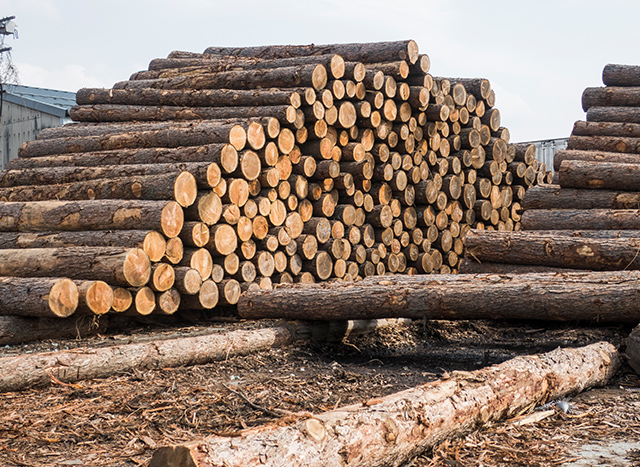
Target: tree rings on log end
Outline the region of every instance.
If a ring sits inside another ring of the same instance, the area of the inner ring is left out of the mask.
[[[258,150],[265,146],[266,138],[263,126],[257,122],[251,122],[248,127],[246,134],[247,141],[252,149]],[[242,148],[236,148],[239,150]]]
[[[161,227],[166,237],[173,238],[178,236],[182,229],[184,221],[184,214],[183,209],[176,201],[171,201],[162,209],[161,218]]]
[[[154,262],[158,262],[164,257],[166,250],[166,241],[163,235],[156,231],[150,231],[145,237],[143,241],[143,250],[149,257],[150,261]]]
[[[226,144],[223,148],[220,155],[220,159],[219,163],[222,170],[226,173],[230,173],[234,172],[237,168],[238,164],[238,154],[236,148],[230,144]]]
[[[151,263],[148,256],[142,249],[135,248],[128,251],[125,258],[122,268],[125,280],[133,287],[140,287],[147,284],[151,276]]]
[[[242,150],[245,146],[247,142],[247,133],[243,127],[239,125],[234,125],[230,131],[229,138],[229,143],[237,150]]]
[[[79,301],[79,293],[78,288],[74,282],[67,278],[57,281],[52,287],[48,295],[48,301],[49,309],[57,316],[61,318],[65,318],[73,314],[77,309]]]
[[[219,294],[218,285],[212,280],[207,280],[202,283],[199,291],[198,298],[199,302],[203,308],[207,309],[211,309],[215,307],[218,303],[219,299]]]
[[[198,193],[196,178],[190,173],[185,171],[179,174],[174,183],[174,199],[181,207],[187,207],[191,205],[195,202]]]
[[[182,259],[184,252],[184,248],[182,240],[178,237],[168,239],[165,256],[168,261],[173,264],[178,264]]]
[[[135,298],[135,309],[138,314],[143,315],[148,315],[152,313],[156,306],[155,294],[151,288],[147,287],[141,287],[137,292]]]
[[[312,73],[312,83],[313,87],[317,90],[321,90],[326,86],[328,78],[326,68],[322,65],[318,64],[314,69]]]
[[[175,313],[178,309],[180,305],[181,299],[180,293],[176,289],[172,288],[168,290],[157,296],[157,304],[156,311],[161,314],[167,315],[171,315]]]
[[[86,282],[79,287],[80,297],[80,305],[85,306],[93,313],[99,315],[104,314],[110,311],[113,305],[114,299],[113,288],[103,281],[93,281],[88,283]]]
[[[113,311],[118,312],[123,312],[129,309],[133,302],[133,297],[130,291],[122,287],[118,287],[113,290],[113,302],[112,307]]]

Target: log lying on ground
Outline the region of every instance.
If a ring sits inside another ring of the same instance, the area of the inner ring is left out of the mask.
[[[640,154],[626,153],[612,152],[596,150],[561,150],[556,153],[554,157],[554,170],[558,171],[563,161],[568,160],[574,160],[600,162],[640,163]]]
[[[640,374],[640,324],[632,331],[626,341],[626,349],[625,353],[628,361],[631,366],[637,374]]]
[[[523,212],[521,221],[523,230],[616,230],[620,229],[631,230],[640,230],[640,210],[636,209],[563,209],[559,210],[549,209],[536,209]]]
[[[0,316],[0,345],[12,345],[47,339],[66,339],[83,338],[107,331],[108,316],[103,316],[98,319],[85,315],[64,319],[42,318],[30,318],[19,316]]]
[[[636,191],[640,189],[640,165],[636,164],[629,164],[613,162],[575,161],[568,160],[562,162],[558,174],[560,186],[570,188],[599,189],[603,189],[627,191]]]
[[[272,424],[241,431],[235,437],[214,436],[198,441],[158,449],[150,462],[149,467],[166,467],[179,465],[199,467],[218,465],[245,467],[262,465],[271,466],[294,465],[317,466],[398,466],[447,438],[463,435],[486,423],[518,415],[531,406],[579,392],[587,388],[606,384],[620,366],[620,358],[613,345],[603,342],[576,349],[560,349],[541,355],[518,357],[498,365],[472,372],[455,372],[451,378],[426,384],[378,399],[316,415],[308,415],[286,425]]]
[[[336,283],[293,285],[282,285],[272,290],[249,290],[242,295],[238,304],[238,312],[242,317],[250,319],[270,318],[327,320],[340,319],[404,318],[421,319],[535,319],[565,321],[579,320],[605,322],[640,322],[640,271],[555,274],[470,275],[374,276],[355,283]]]
[[[615,270],[640,269],[640,260],[638,253],[640,249],[640,238],[599,238],[577,237],[566,234],[557,234],[552,231],[531,231],[507,232],[480,230],[470,230],[466,237],[466,255],[481,262],[508,263],[588,270]]]
[[[522,201],[522,209],[526,210],[541,209],[629,209],[640,208],[640,191],[623,191],[601,190],[577,189],[567,188],[556,185],[549,184],[547,185],[538,185],[528,189]]]
[[[274,327],[252,330],[241,330],[221,333],[217,332],[205,335],[127,344],[107,347],[22,355],[13,357],[0,358],[0,392],[13,391],[51,384],[50,374],[62,382],[72,382],[84,379],[99,378],[138,369],[163,368],[203,364],[227,359],[234,356],[245,355],[287,345],[299,340],[335,341],[389,326],[404,326],[409,323],[405,320],[364,320],[327,323],[289,322]]]

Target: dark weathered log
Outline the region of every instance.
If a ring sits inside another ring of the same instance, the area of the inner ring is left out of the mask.
[[[254,57],[264,59],[271,59],[315,55],[338,54],[346,61],[369,63],[375,63],[399,60],[406,60],[413,64],[417,61],[419,55],[417,43],[411,39],[406,41],[318,45],[288,45],[241,47],[210,47],[205,50],[204,54],[221,55],[235,55],[243,57]]]
[[[616,152],[610,152],[595,150],[559,150],[554,157],[554,170],[558,171],[563,161],[568,160],[575,160],[599,162],[614,162],[634,164],[640,163],[640,155]]]
[[[545,184],[532,187],[527,190],[522,202],[522,209],[526,210],[541,209],[640,209],[640,191],[633,192],[623,191],[599,190],[590,190],[566,188],[551,184]]]
[[[217,119],[269,117],[274,118],[285,124],[294,124],[296,120],[296,109],[290,105],[266,106],[267,105],[248,107],[243,106],[225,107],[194,107],[176,106],[101,104],[94,105],[75,106],[70,109],[70,115],[75,121],[84,122],[109,122],[187,120],[212,120]]]
[[[566,160],[561,163],[558,173],[559,177],[559,183],[561,187],[591,189],[604,189],[626,191],[635,191],[640,190],[640,165],[634,164],[603,162]]]
[[[640,326],[637,326],[630,334],[626,340],[626,351],[625,353],[628,361],[631,366],[637,374],[640,374]]]
[[[159,449],[150,462],[149,467],[224,465],[235,467],[302,465],[311,467],[328,466],[395,466],[402,465],[422,452],[447,439],[465,434],[488,422],[516,416],[528,408],[548,400],[554,400],[593,386],[606,384],[619,368],[621,357],[610,343],[603,342],[576,349],[560,349],[541,355],[517,357],[504,363],[470,373],[460,372],[447,379],[432,382],[378,399],[326,412],[287,424],[275,423],[241,431],[235,437],[213,436],[201,440]]]
[[[608,64],[604,67],[602,76],[603,82],[606,86],[640,86],[640,66],[619,64]]]
[[[212,144],[192,147],[166,148],[142,148],[96,152],[63,154],[31,158],[20,158],[12,159],[8,164],[7,168],[11,170],[19,170],[60,167],[71,168],[128,165],[158,165],[182,163],[186,164],[204,162],[217,163],[225,173],[230,173],[236,170],[238,163],[238,155],[236,149],[229,144]]]
[[[396,317],[419,319],[531,319],[565,321],[640,322],[640,303],[638,299],[638,287],[640,283],[640,272],[636,271],[586,273],[504,275],[461,275],[393,276],[371,277],[357,283],[336,283],[281,286],[270,291],[249,291],[242,296],[238,304],[238,312],[242,317],[254,319],[260,318],[313,319],[321,320]]]
[[[552,232],[529,231],[511,232],[472,230],[465,237],[466,255],[481,262],[509,263],[589,270],[617,270],[640,269],[640,260],[638,253],[640,249],[640,238],[595,238],[557,235]]]
[[[180,233],[183,223],[183,209],[174,201],[155,201],[89,200],[87,201],[52,201],[0,203],[0,231],[9,232],[48,231],[55,229],[68,231],[107,230],[119,229],[130,230],[134,229],[157,230],[162,232],[169,238],[175,237]]]
[[[608,136],[629,137],[640,138],[640,124],[632,123],[608,122],[602,122],[576,121],[573,128],[572,135],[579,136]]]
[[[640,138],[620,137],[598,136],[571,136],[568,142],[567,149],[572,150],[592,150],[610,152],[631,153],[640,154]]]
[[[152,105],[198,107],[249,106],[263,105],[267,106],[292,105],[297,108],[301,105],[300,94],[304,94],[304,90],[281,89],[235,90],[226,89],[212,90],[165,90],[145,89],[135,90],[82,88],[76,92],[76,100],[79,105],[111,104],[116,105]]]
[[[0,315],[13,315],[27,317],[66,318],[74,313],[78,307],[80,295],[76,284],[72,281],[58,274],[45,274],[45,277],[26,277],[21,271],[15,276],[8,271],[4,264],[0,267],[4,270],[0,279]]]
[[[175,90],[180,89],[200,90],[209,89],[242,89],[246,90],[264,88],[289,88],[312,87],[318,90],[323,89],[327,82],[327,72],[325,66],[318,64],[306,65],[269,69],[231,71],[209,74],[191,75],[162,79],[127,81],[118,82],[114,85],[114,89],[142,89],[146,88]]]
[[[50,339],[64,339],[83,338],[102,333],[106,331],[108,320],[106,315],[97,319],[87,316],[80,316],[66,319],[48,318],[27,318],[19,316],[0,316],[0,345],[12,345]]]
[[[640,87],[589,87],[584,90],[582,96],[582,107],[585,112],[594,107],[606,107],[619,106],[640,107]]]
[[[521,221],[523,230],[616,230],[620,229],[631,230],[640,230],[640,210],[636,209],[619,210],[603,209],[578,210],[573,209],[554,210],[542,209],[524,211]]]
[[[504,263],[497,263],[484,261],[480,262],[472,258],[464,257],[460,261],[458,268],[460,274],[518,274],[541,273],[557,273],[576,272],[576,269],[547,267],[548,266],[531,265]]]
[[[587,120],[594,122],[615,122],[640,124],[640,108],[636,107],[591,107],[587,112]]]
[[[90,280],[101,280],[110,284],[115,285],[139,287],[144,285],[149,281],[151,274],[151,265],[148,257],[143,250],[135,248],[131,249],[112,247],[70,247],[66,248],[45,248],[9,250],[0,250],[0,276],[17,277],[68,277],[73,279]]]
[[[183,146],[196,146],[214,143],[230,143],[238,150],[244,149],[247,139],[247,133],[243,126],[236,124],[220,124],[214,122],[194,122],[188,126],[181,126],[159,130],[135,131],[124,133],[110,133],[99,136],[73,137],[67,138],[55,138],[43,140],[34,140],[23,144],[19,150],[19,157],[24,158],[46,156],[56,154],[65,154],[81,152],[89,152],[122,149],[131,149],[157,147],[172,148]]]

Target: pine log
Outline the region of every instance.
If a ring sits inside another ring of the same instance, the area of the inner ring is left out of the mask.
[[[323,65],[317,64],[268,69],[229,71],[210,74],[203,74],[191,76],[181,76],[173,78],[127,81],[118,82],[112,88],[117,89],[143,89],[147,88],[175,90],[186,89],[193,90],[216,89],[236,89],[245,90],[265,88],[288,88],[311,87],[317,90],[323,89],[327,82],[327,70]]]
[[[640,268],[638,253],[640,249],[640,238],[594,238],[563,235],[557,235],[552,232],[529,231],[507,232],[480,230],[470,230],[465,239],[466,255],[481,262],[508,263],[588,270],[623,270]]]
[[[414,65],[419,57],[417,43],[412,40],[403,40],[405,41],[340,44],[314,45],[288,45],[241,47],[208,47],[203,54],[220,55],[234,55],[242,57],[252,57],[264,59],[271,59],[307,56],[311,55],[318,56],[329,54],[338,54],[347,62],[377,63],[401,60],[405,60]]]
[[[254,106],[267,106],[292,105],[297,108],[301,105],[300,94],[304,94],[304,90],[279,89],[239,90],[222,89],[214,90],[165,90],[145,89],[135,90],[82,88],[76,92],[76,100],[79,105],[109,104],[114,105],[152,105],[198,107]]]
[[[21,158],[12,159],[8,164],[7,168],[11,170],[19,170],[53,168],[63,168],[68,172],[72,168],[80,168],[107,166],[146,165],[152,167],[156,165],[173,164],[177,163],[182,164],[205,162],[218,164],[225,173],[230,173],[236,170],[238,163],[238,155],[236,149],[229,144],[213,144],[192,147],[132,149],[106,151],[102,152],[75,153],[38,157],[29,159]],[[156,169],[150,168],[145,170],[152,171]],[[198,180],[202,179],[199,174]]]
[[[133,131],[122,133],[108,133],[104,135],[46,139],[29,141],[21,146],[19,150],[19,158],[27,158],[45,156],[57,154],[64,154],[114,150],[146,148],[177,148],[181,146],[197,146],[215,143],[230,143],[236,150],[243,150],[247,141],[247,132],[242,125],[233,123],[218,123],[214,121],[204,122],[194,122],[189,125],[180,126],[173,123],[167,128],[156,130]]]
[[[104,315],[112,309],[114,298],[113,288],[103,281],[98,280],[96,281],[84,281],[77,283],[79,295],[79,302],[75,313],[86,313],[94,315]]]
[[[597,190],[591,190],[567,188],[551,184],[535,185],[528,189],[522,201],[522,210],[545,209],[640,209],[640,191],[631,192],[627,191]]]
[[[591,107],[587,112],[587,120],[593,122],[616,122],[634,124],[640,124],[640,108],[636,107]]]
[[[224,465],[232,467],[299,465],[314,466],[396,466],[403,465],[424,451],[454,436],[463,436],[482,425],[518,415],[529,408],[549,400],[555,400],[591,387],[605,385],[620,367],[620,356],[612,344],[602,342],[576,349],[558,349],[545,354],[517,357],[501,364],[472,372],[459,372],[448,378],[428,383],[377,399],[298,419],[291,423],[274,423],[241,431],[233,437],[221,435],[159,449],[149,463],[149,467]]]
[[[169,238],[175,237],[180,233],[183,223],[183,211],[179,204],[174,201],[153,201],[137,200],[133,201],[113,200],[87,200],[85,201],[48,201],[0,203],[0,231],[9,232],[49,231],[55,229],[69,231],[86,230],[125,230],[140,229],[160,231]]]
[[[637,154],[640,153],[640,138],[626,137],[594,136],[571,136],[568,142],[567,149],[572,150],[593,150],[610,152],[631,153]]]
[[[43,201],[55,200],[62,201],[100,200],[134,200],[138,199],[147,200],[175,200],[183,207],[189,207],[195,200],[198,189],[196,179],[188,172],[176,172],[153,175],[99,179],[51,185],[23,185],[11,187],[0,188],[0,200],[14,202]]]
[[[113,291],[113,303],[112,307],[113,311],[117,313],[121,313],[126,311],[130,309],[133,303],[133,296],[130,290],[122,287],[116,287]]]
[[[613,209],[595,209],[585,210],[567,209],[559,210],[538,209],[525,211],[522,216],[521,222],[523,230],[616,230],[620,229],[629,230],[640,230],[640,210],[636,209],[617,210]]]
[[[0,276],[28,277],[68,277],[72,279],[93,280],[101,280],[110,284],[115,285],[139,287],[144,285],[149,281],[151,274],[151,267],[149,259],[142,249],[131,249],[112,247],[70,247],[68,248],[29,248],[13,250],[0,250]]]
[[[617,106],[640,107],[640,87],[615,87],[589,87],[584,90],[582,96],[582,107],[585,112],[594,107],[610,107]]]
[[[636,271],[618,272],[570,273],[565,274],[481,275],[461,275],[393,276],[371,277],[356,283],[335,283],[295,285],[283,285],[270,291],[247,291],[238,302],[238,312],[242,317],[251,319],[270,318],[330,320],[334,319],[387,318],[436,319],[528,319],[561,321],[640,322],[640,306],[637,298],[640,272]]]
[[[640,86],[640,66],[617,64],[608,64],[604,67],[602,76],[603,78],[603,83],[607,86]]]
[[[640,154],[628,153],[610,152],[595,150],[559,150],[554,157],[554,170],[558,171],[563,161],[568,160],[573,160],[601,162],[636,164],[640,163]]]
[[[562,162],[558,173],[560,186],[570,188],[595,189],[604,189],[626,191],[635,191],[640,190],[640,165],[636,164],[615,163],[605,162],[591,162],[566,160]]]
[[[566,268],[557,268],[545,266],[522,264],[500,263],[488,262],[484,261],[480,262],[472,258],[466,257],[462,257],[458,266],[459,274],[517,274],[540,273],[557,273],[576,272],[576,269]]]
[[[26,317],[66,318],[73,314],[78,307],[80,295],[77,285],[69,279],[63,278],[53,278],[64,276],[53,274],[49,274],[44,277],[26,277],[22,273],[14,277],[7,270],[2,266],[3,271],[1,275],[7,277],[0,277],[0,315],[6,316],[11,315]]]
[[[106,331],[108,321],[107,316],[101,316],[99,320],[88,316],[79,316],[65,319],[51,318],[28,318],[20,316],[0,316],[0,345],[13,345],[52,339],[68,339],[89,337]],[[25,287],[23,281],[21,287]]]

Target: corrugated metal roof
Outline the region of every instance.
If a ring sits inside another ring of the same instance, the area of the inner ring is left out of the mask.
[[[61,117],[67,116],[70,108],[76,104],[76,94],[72,92],[18,85],[5,85],[3,91],[3,99],[9,102]]]

